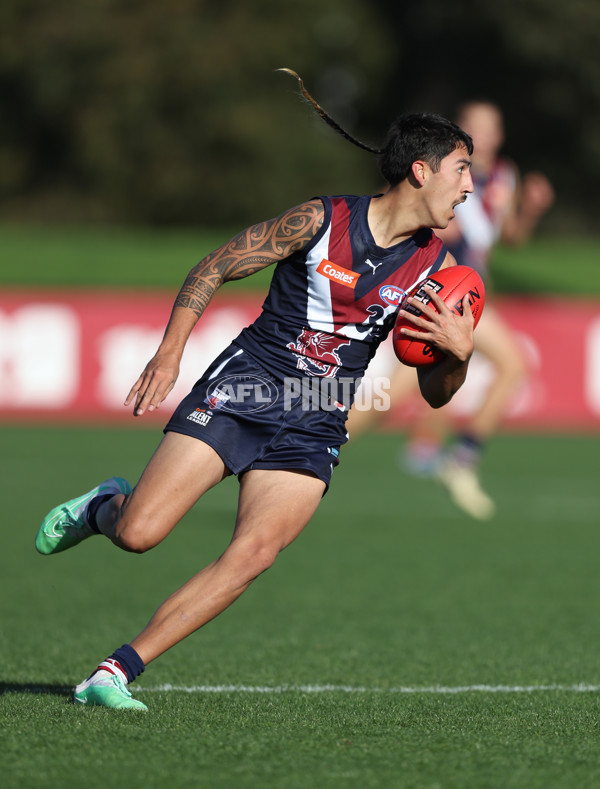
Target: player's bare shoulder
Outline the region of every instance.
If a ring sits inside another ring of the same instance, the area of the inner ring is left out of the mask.
[[[246,277],[270,265],[277,263],[304,248],[320,229],[324,220],[325,210],[322,201],[317,199],[306,202],[287,210],[278,217],[256,224],[239,233],[226,244],[204,259],[201,264],[203,271],[209,268],[218,270],[222,282]]]
[[[235,279],[243,277],[259,269],[282,260],[305,247],[321,228],[324,220],[324,207],[322,201],[317,199],[306,202],[289,209],[276,218],[255,225],[242,232],[230,242],[230,246],[240,257],[240,261],[229,274],[228,279]]]
[[[305,247],[310,240],[316,235],[323,225],[325,213],[323,202],[319,199],[313,199],[289,209],[274,221],[273,231],[273,243],[281,246],[281,250],[286,257],[295,252]]]
[[[439,270],[443,270],[452,267],[457,266],[457,262],[455,258],[451,253],[447,252],[447,253]]]

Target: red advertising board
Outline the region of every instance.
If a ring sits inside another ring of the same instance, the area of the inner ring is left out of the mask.
[[[123,291],[33,292],[14,290],[0,294],[0,417],[4,422],[21,419],[98,421],[132,419],[130,410],[123,407],[123,399],[159,344],[172,304],[173,294],[144,294]],[[530,361],[531,375],[512,401],[505,425],[514,428],[593,430],[600,429],[600,303],[570,299],[507,299],[494,302],[516,332]],[[213,359],[259,312],[262,296],[217,296],[188,340],[179,381],[158,415],[143,418],[165,422],[169,413]],[[459,417],[473,411],[492,377],[486,361],[475,356],[465,385],[451,405]],[[390,418],[403,420],[404,405],[396,405]]]
[[[131,419],[131,410],[123,408],[123,402],[129,390],[158,346],[170,313],[173,295],[132,293],[121,291],[42,292],[38,293],[13,291],[0,294],[0,417],[5,421],[16,417],[79,420]],[[211,361],[260,311],[260,298],[218,298],[208,309],[188,341],[178,381],[161,414],[153,418],[166,421],[166,411],[185,395]]]

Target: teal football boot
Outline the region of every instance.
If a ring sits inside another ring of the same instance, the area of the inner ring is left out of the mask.
[[[50,511],[43,520],[36,537],[35,544],[39,553],[46,555],[57,553],[68,549],[96,533],[90,526],[87,520],[87,509],[91,500],[97,496],[108,494],[115,495],[121,493],[127,495],[131,493],[132,487],[126,480],[119,477],[113,477],[100,484],[87,493],[59,505]]]

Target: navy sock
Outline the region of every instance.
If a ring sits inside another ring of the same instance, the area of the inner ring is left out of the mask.
[[[96,522],[96,517],[99,507],[114,496],[114,493],[109,493],[107,494],[103,494],[95,497],[89,502],[87,510],[86,519],[91,529],[95,532],[99,534],[100,532]]]
[[[124,644],[113,653],[110,657],[118,662],[127,675],[127,681],[131,682],[145,670],[145,665],[141,658],[132,646],[128,644]]]
[[[458,463],[473,467],[479,464],[484,445],[482,441],[472,434],[468,433],[461,433],[458,437],[454,450],[454,456]]]

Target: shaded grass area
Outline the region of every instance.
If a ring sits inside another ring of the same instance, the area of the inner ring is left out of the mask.
[[[125,227],[105,228],[23,226],[0,224],[0,244],[3,250],[3,263],[0,273],[0,282],[4,285],[34,287],[75,287],[96,286],[175,290],[179,287],[190,268],[208,253],[228,240],[239,228],[216,230],[195,229],[183,230],[134,229]],[[497,292],[510,293],[600,295],[600,242],[592,239],[578,238],[538,239],[518,249],[498,247],[491,265],[493,286]],[[228,289],[256,288],[264,291],[270,281],[271,269],[267,269],[245,280],[227,284]]]
[[[227,241],[236,230],[229,231],[193,230],[174,230],[118,227],[110,228],[61,227],[0,225],[0,244],[3,249],[3,262],[0,279],[4,285],[32,287],[63,287],[70,288],[94,286],[173,290],[179,288],[190,268],[210,252]],[[253,286],[260,288],[266,287],[270,279],[270,273],[259,273],[252,278]],[[239,289],[240,283],[228,283],[228,288]]]

